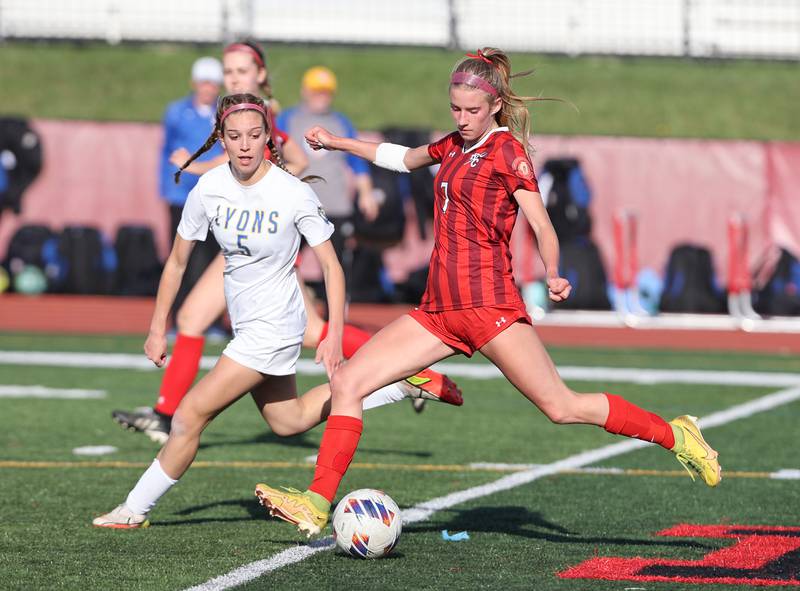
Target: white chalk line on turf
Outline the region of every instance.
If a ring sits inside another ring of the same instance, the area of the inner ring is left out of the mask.
[[[648,446],[652,444],[637,440],[627,440],[577,454],[555,462],[505,476],[497,480],[429,500],[403,511],[403,524],[409,524],[426,520],[436,512],[473,500],[518,487],[564,470],[576,469]],[[244,565],[230,572],[188,589],[187,591],[220,591],[241,585],[280,568],[302,561],[317,553],[334,547],[333,539],[329,536],[304,546],[295,546],[268,558]],[[699,425],[704,428],[715,427],[787,404],[800,399],[800,386],[779,391],[711,414],[700,419]]]
[[[784,372],[760,372],[670,369],[559,366],[558,370],[563,379],[570,380],[618,382],[649,384],[668,383],[768,387],[787,387],[800,385],[800,374]],[[0,365],[31,365],[61,367],[123,369],[153,370],[158,369],[141,354],[129,354],[19,351],[0,351]],[[502,378],[502,374],[494,365],[479,363],[440,362],[434,368],[452,377],[464,377],[478,379]],[[308,375],[322,375],[325,369],[308,359],[300,359],[297,364],[298,373]],[[201,361],[201,368],[210,369],[217,362],[218,357],[204,356]]]
[[[67,389],[51,388],[39,385],[0,385],[0,398],[51,399],[97,399],[104,398],[107,393],[103,390]]]

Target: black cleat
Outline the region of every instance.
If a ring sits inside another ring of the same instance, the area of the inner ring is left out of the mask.
[[[171,417],[157,413],[151,407],[144,407],[132,411],[114,410],[112,413],[113,420],[128,430],[145,434],[153,441],[162,445],[167,441],[171,426]]]

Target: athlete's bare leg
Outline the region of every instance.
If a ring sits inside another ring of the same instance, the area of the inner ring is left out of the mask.
[[[165,473],[175,480],[179,479],[192,463],[198,448],[201,433],[210,421],[231,404],[265,380],[265,376],[222,355],[217,363],[187,394],[181,402],[173,418],[169,438],[157,456]]]
[[[182,306],[178,311],[176,320],[178,332],[188,336],[201,337],[212,324],[226,309],[223,278],[224,258],[220,253],[214,259],[189,293]]]
[[[328,382],[313,388],[301,396],[297,396],[296,382],[294,374],[289,376],[273,376],[269,379],[252,390],[252,396],[263,417],[273,432],[279,436],[289,436],[305,432],[316,426],[326,419],[330,412],[330,388]]]
[[[576,423],[585,423],[603,426],[609,413],[607,397],[602,393],[588,394],[577,394],[564,384],[547,352],[530,324],[517,322],[493,338],[490,342],[480,349],[481,353],[494,363],[517,389],[540,409],[552,422],[561,424]]]
[[[457,353],[454,349],[445,344],[409,316],[405,315],[394,321],[377,333],[343,366],[334,374],[331,380],[332,402],[331,415],[344,415],[360,418],[362,414],[362,399],[379,388],[415,374],[436,362]]]
[[[303,299],[307,317],[307,324],[303,339],[303,347],[312,349],[316,349],[319,344],[324,327],[326,322],[318,312],[315,303],[312,291],[298,275],[298,280]]]

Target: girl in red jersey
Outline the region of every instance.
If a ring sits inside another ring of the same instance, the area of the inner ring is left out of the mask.
[[[165,443],[169,435],[171,420],[179,404],[192,385],[197,375],[205,341],[204,333],[227,310],[223,288],[224,257],[220,254],[214,259],[187,296],[176,315],[177,334],[170,361],[166,368],[155,405],[151,408],[112,411],[112,418],[124,428],[143,434],[159,444]],[[307,158],[302,148],[275,125],[274,112],[277,107],[272,95],[264,53],[259,45],[250,41],[231,43],[223,51],[224,87],[229,94],[247,93],[266,96],[272,132],[265,154],[267,159],[285,166],[289,172],[298,176],[307,165]],[[411,377],[402,387],[414,391],[414,408],[419,412],[426,399],[438,399],[458,406],[462,401],[456,385],[445,376],[427,368]],[[300,281],[308,322],[303,342],[303,347],[316,349],[328,334],[328,324],[319,314],[306,286]],[[201,162],[193,161],[204,150],[205,146],[192,155],[184,148],[175,151],[170,159],[180,170],[200,175],[229,160],[226,153],[215,159]],[[370,338],[371,334],[346,323],[343,329],[342,346],[345,359],[349,357]]]
[[[550,300],[561,302],[570,295],[571,286],[558,272],[559,252],[557,239],[541,199],[528,151],[529,117],[525,97],[516,96],[510,88],[510,61],[502,51],[488,47],[459,61],[450,77],[450,108],[457,130],[435,143],[415,148],[389,144],[379,144],[337,137],[321,128],[311,128],[305,136],[311,148],[348,151],[386,168],[403,172],[440,162],[435,181],[434,247],[426,291],[418,308],[381,330],[331,379],[332,406],[319,451],[314,477],[309,489],[302,493],[276,489],[265,484],[256,485],[256,494],[273,515],[292,523],[310,535],[324,528],[338,486],[356,450],[362,429],[361,399],[376,388],[459,352],[470,356],[477,350],[494,363],[514,386],[556,424],[596,424],[610,432],[654,442],[674,452],[693,478],[695,471],[710,486],[718,485],[721,475],[716,452],[706,444],[692,417],[680,416],[669,423],[615,395],[606,393],[577,394],[564,384],[534,330],[512,274],[509,240],[519,208],[535,233],[545,268]]]

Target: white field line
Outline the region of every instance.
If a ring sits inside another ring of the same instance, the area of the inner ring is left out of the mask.
[[[436,512],[466,502],[518,487],[563,470],[578,469],[652,444],[637,440],[628,439],[620,442],[577,454],[555,462],[505,476],[495,481],[456,492],[424,502],[403,511],[403,523],[408,524],[426,520]],[[192,591],[219,591],[242,585],[274,570],[299,562],[317,553],[334,547],[334,540],[330,536],[304,546],[294,546],[271,557],[250,563],[187,590]],[[784,405],[800,399],[800,386],[773,393],[751,401],[703,417],[699,422],[700,427],[709,428],[721,425]]]
[[[90,368],[133,369],[158,369],[142,354],[127,354],[95,353],[19,351],[0,351],[0,364],[13,365]]]
[[[24,398],[28,399],[32,398],[45,399],[97,399],[104,398],[107,393],[103,390],[69,389],[63,389],[51,388],[39,385],[0,385],[0,398]]]
[[[116,452],[119,450],[115,446],[107,445],[94,445],[90,446],[84,446],[73,448],[72,452],[74,455],[85,456],[98,456],[111,454]]]
[[[566,380],[619,382],[649,384],[670,383],[768,387],[787,387],[800,385],[800,374],[791,373],[696,370],[562,366],[557,369],[561,376]],[[28,365],[60,367],[156,370],[157,368],[141,354],[80,353],[63,352],[0,351],[0,365]],[[501,378],[502,374],[494,365],[451,362],[443,362],[435,365],[436,369],[453,377],[465,377],[479,379]],[[309,375],[322,375],[325,368],[308,359],[300,359],[297,364],[298,373]],[[201,361],[201,368],[210,369],[217,362],[218,357],[204,356]]]

